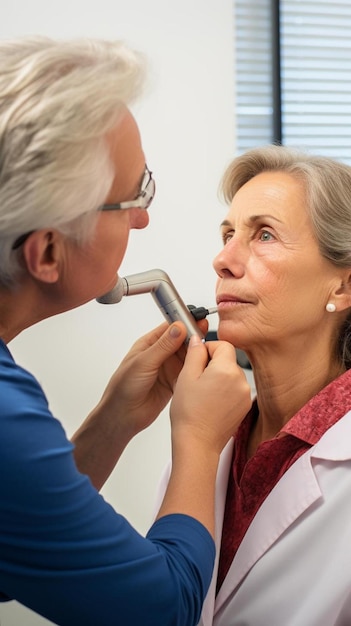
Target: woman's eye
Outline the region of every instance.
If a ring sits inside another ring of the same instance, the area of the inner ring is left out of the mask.
[[[222,238],[223,240],[223,244],[226,245],[232,238],[234,234],[234,231],[229,231],[225,233],[224,233]]]
[[[259,234],[259,239],[262,241],[270,241],[275,238],[274,237],[271,232],[270,232],[266,230],[261,230]]]

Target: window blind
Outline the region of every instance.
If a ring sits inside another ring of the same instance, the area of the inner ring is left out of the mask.
[[[282,116],[283,142],[288,145],[298,146],[351,163],[351,2],[342,2],[326,0],[282,0],[281,5],[281,54]]]
[[[240,153],[249,148],[272,142],[272,80],[271,76],[272,58],[272,49],[270,25],[270,0],[237,0],[234,5],[235,35],[236,116],[236,132],[237,152]]]
[[[333,157],[351,164],[351,0],[280,0],[280,42],[282,143]],[[274,140],[272,132],[272,73],[274,48],[271,43],[272,0],[235,0],[236,81],[237,101],[236,125],[237,129],[237,151],[241,152],[255,145],[260,145]]]

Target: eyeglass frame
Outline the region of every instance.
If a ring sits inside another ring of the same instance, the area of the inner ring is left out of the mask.
[[[155,181],[152,177],[152,172],[145,164],[145,169],[143,177],[137,197],[134,200],[111,204],[103,204],[98,209],[99,211],[122,210],[133,208],[147,209],[150,205],[155,195],[156,186]]]
[[[139,208],[145,211],[149,207],[154,197],[156,188],[155,180],[152,177],[152,172],[145,164],[145,169],[139,192],[137,196],[134,200],[111,204],[104,204],[98,207],[97,211],[102,211],[123,210],[133,208]],[[18,237],[12,245],[12,250],[17,250],[35,230],[32,230]]]

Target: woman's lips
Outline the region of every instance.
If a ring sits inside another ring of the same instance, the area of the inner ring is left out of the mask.
[[[224,308],[229,307],[237,306],[243,304],[250,304],[250,302],[240,297],[231,295],[224,294],[222,295],[218,295],[216,300],[217,302],[218,309],[220,310]]]

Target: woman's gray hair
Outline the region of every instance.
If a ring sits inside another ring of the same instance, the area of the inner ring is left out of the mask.
[[[283,171],[293,176],[303,184],[306,195],[306,210],[308,211],[321,254],[332,263],[337,266],[351,268],[351,167],[335,160],[302,152],[284,146],[270,145],[250,150],[234,159],[227,168],[220,183],[220,191],[225,201],[229,204],[238,190],[247,182],[255,176],[265,171]],[[349,369],[351,365],[351,321],[349,315],[340,333],[338,349],[338,355],[344,365]]]
[[[21,235],[40,228],[55,227],[78,241],[85,241],[93,231],[96,218],[96,210],[104,201],[113,181],[113,170],[106,141],[106,133],[113,128],[124,111],[141,93],[145,75],[145,59],[121,42],[83,39],[68,41],[58,41],[42,37],[34,37],[0,42],[0,284],[10,285],[15,283],[20,268],[18,253],[12,250],[13,243]]]

